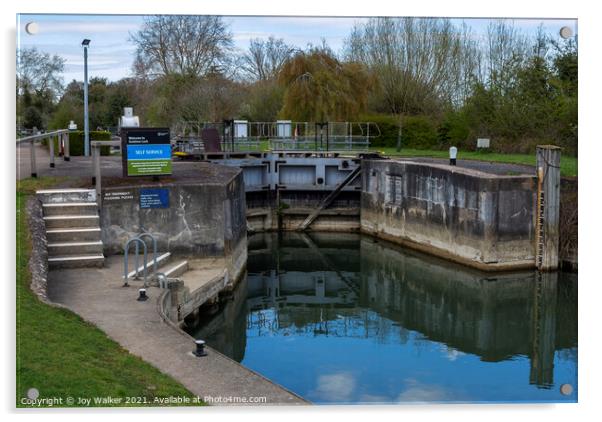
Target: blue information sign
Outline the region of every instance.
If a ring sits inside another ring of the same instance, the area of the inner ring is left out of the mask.
[[[122,141],[123,173],[124,177],[133,176],[147,176],[172,175],[171,149],[170,132],[168,128],[123,128],[121,132]]]
[[[169,189],[140,189],[140,208],[169,208]]]

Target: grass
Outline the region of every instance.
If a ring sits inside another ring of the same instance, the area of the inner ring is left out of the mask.
[[[535,154],[507,154],[491,152],[475,151],[459,151],[457,158],[460,159],[507,163],[516,164],[535,165],[536,161]],[[382,152],[384,155],[391,156],[422,157],[449,158],[448,151],[434,150],[403,149],[398,153],[395,148],[389,147],[372,147],[371,150]],[[578,162],[577,157],[565,156],[561,156],[561,175],[564,176],[576,177],[578,172]]]
[[[535,154],[510,154],[479,151],[459,151],[457,159],[461,159],[516,164],[521,164],[535,166],[536,162]],[[399,152],[393,147],[372,147],[369,149],[375,152],[380,152],[388,156],[423,157],[443,158],[446,159],[450,156],[447,150],[431,150],[409,149],[403,149]],[[567,177],[577,177],[578,173],[578,161],[577,157],[563,155],[561,158],[561,175]],[[269,141],[261,140],[259,149],[262,151],[269,151],[270,147]]]
[[[55,185],[59,179],[41,178],[20,181],[17,191],[17,274],[16,297],[17,301],[16,334],[16,379],[17,389],[16,393],[17,407],[31,407],[20,400],[27,395],[28,389],[34,387],[39,390],[39,398],[61,397],[64,403],[57,405],[68,407],[67,397],[79,398],[114,397],[124,400],[116,406],[132,406],[157,405],[155,398],[178,397],[188,397],[194,405],[195,396],[174,380],[139,358],[134,356],[108,337],[99,329],[68,310],[52,307],[40,301],[29,288],[31,277],[28,267],[28,262],[32,247],[26,215],[26,202],[35,190]],[[140,398],[134,403],[125,403],[127,397]],[[91,406],[107,406],[110,404],[95,404]]]

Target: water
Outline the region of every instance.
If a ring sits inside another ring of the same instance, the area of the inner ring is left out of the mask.
[[[534,272],[507,274],[487,274],[409,251],[370,238],[353,234],[266,234],[249,237],[248,277],[237,288],[233,297],[212,316],[203,318],[191,332],[214,348],[314,403],[475,402],[575,402],[577,398],[577,284],[575,275],[562,273],[537,276]],[[559,393],[562,384],[569,384],[574,388],[570,396]]]

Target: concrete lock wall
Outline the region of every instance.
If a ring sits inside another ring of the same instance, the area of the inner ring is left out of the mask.
[[[535,266],[534,228],[535,222],[536,178],[529,176],[497,176],[473,170],[442,165],[386,160],[364,160],[363,164],[363,184],[361,198],[361,231],[368,233],[414,248],[486,270],[529,268]]]
[[[158,251],[166,251],[188,255],[224,256],[228,257],[228,266],[242,259],[246,260],[246,241],[245,198],[242,171],[225,184],[167,184],[147,186],[143,185],[111,187],[102,188],[101,222],[103,243],[107,255],[121,253],[127,240],[145,230],[153,234],[157,241]],[[155,208],[144,208],[141,204],[141,194],[148,194],[148,190],[159,195],[158,190],[166,190],[168,203],[164,201]]]

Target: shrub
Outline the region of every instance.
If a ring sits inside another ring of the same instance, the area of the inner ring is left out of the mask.
[[[402,127],[402,147],[406,148],[425,149],[431,149],[437,147],[437,131],[435,122],[426,116],[408,116],[403,118]]]
[[[471,142],[469,122],[464,114],[462,113],[451,111],[446,114],[438,129],[438,143],[440,147],[445,148],[452,146],[452,145],[465,150],[471,150],[476,148],[476,139]]]
[[[367,122],[372,122],[378,125],[381,134],[371,140],[371,145],[377,147],[392,147],[396,146],[398,133],[398,128],[399,118],[396,116],[380,114],[366,115],[361,116],[360,121]]]
[[[402,121],[402,148],[425,149],[430,149],[437,146],[438,141],[436,125],[434,119],[427,116],[403,116]],[[394,115],[385,115],[378,114],[374,115],[362,115],[361,121],[376,123],[380,130],[381,136],[372,139],[371,145],[378,147],[396,147],[399,130],[399,117]]]
[[[84,155],[84,131],[73,131],[69,133],[69,138],[70,156],[80,156]],[[111,133],[107,131],[90,131],[89,134],[90,141],[111,141]],[[105,156],[110,154],[110,146],[101,146],[101,155]],[[55,148],[55,153],[58,154],[58,141],[54,138]]]

